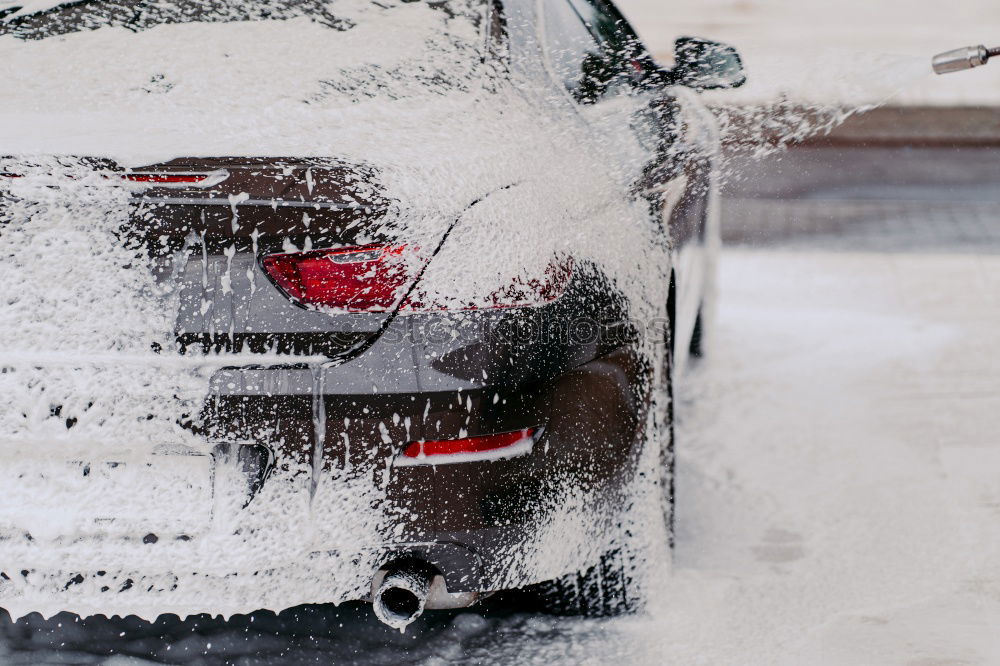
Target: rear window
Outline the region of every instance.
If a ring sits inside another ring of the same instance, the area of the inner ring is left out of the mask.
[[[104,27],[120,27],[133,31],[139,31],[166,24],[193,23],[216,23],[248,21],[284,20],[301,17],[336,30],[347,30],[355,24],[347,15],[351,13],[348,3],[336,3],[325,0],[95,0],[71,0],[64,2],[53,0],[25,0],[20,2],[0,2],[0,35],[9,35],[23,39],[39,39],[86,30],[94,30]],[[459,10],[458,5],[447,3],[436,3],[432,6],[446,12]],[[345,14],[338,14],[334,7],[345,7]],[[379,2],[378,6],[397,4]]]
[[[200,113],[242,113],[275,105],[342,107],[374,98],[397,99],[467,90],[476,83],[484,43],[478,32],[486,9],[479,0],[448,0],[441,2],[386,0],[206,0],[86,0],[62,3],[47,0],[0,3],[0,57],[5,65],[0,87],[19,94],[2,96],[0,114],[71,109],[75,111],[148,111],[151,103],[156,111],[196,110]]]

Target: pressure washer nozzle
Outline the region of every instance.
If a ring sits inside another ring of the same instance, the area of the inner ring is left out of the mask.
[[[935,73],[942,74],[965,70],[985,65],[992,56],[1000,56],[1000,47],[990,48],[981,45],[966,47],[938,54],[934,57],[932,62]]]

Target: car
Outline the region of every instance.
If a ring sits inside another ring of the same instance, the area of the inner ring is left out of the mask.
[[[525,590],[550,611],[604,616],[641,605],[643,557],[673,541],[673,388],[709,328],[718,222],[718,130],[698,92],[741,85],[743,68],[735,49],[706,39],[680,38],[672,67],[661,67],[609,0],[269,0],[17,2],[0,3],[3,98],[0,102],[0,329],[0,387],[10,398],[0,411],[0,604],[16,617],[27,612],[226,614],[309,603],[370,600],[380,620],[402,629],[425,609],[463,608],[499,590]]]

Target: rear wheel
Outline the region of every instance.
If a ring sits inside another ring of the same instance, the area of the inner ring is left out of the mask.
[[[672,552],[674,545],[675,504],[675,448],[674,407],[675,403],[673,373],[673,363],[672,340],[668,340],[666,345],[665,362],[665,390],[667,402],[664,418],[664,422],[660,439],[661,443],[659,451],[660,491],[661,509],[666,531],[669,548]]]
[[[598,563],[586,570],[534,585],[525,590],[533,596],[539,609],[546,613],[563,616],[608,617],[625,614],[637,610],[641,601],[631,577],[632,565],[624,549],[619,548],[603,554]]]
[[[703,338],[704,334],[703,313],[703,307],[699,309],[693,329],[692,336],[689,348],[689,352],[691,356],[699,358],[703,356],[704,352]]]
[[[608,617],[636,611],[642,603],[641,589],[632,574],[637,558],[631,547],[633,536],[624,526],[619,540],[620,546],[605,553],[598,563],[585,570],[524,588],[543,612],[563,616]],[[664,391],[667,403],[662,412],[664,421],[660,429],[659,444],[658,486],[661,512],[667,537],[668,549],[672,551],[674,544],[674,471],[675,465],[674,446],[673,367],[671,345],[672,332],[667,329],[664,365]]]
[[[666,401],[660,435],[659,461],[661,513],[664,520],[669,550],[671,554],[674,546],[675,450],[675,436],[674,421],[675,414],[674,369],[676,306],[676,297],[675,280],[671,275],[670,292],[667,305],[669,325],[665,327],[663,338],[664,349],[663,368],[663,391]],[[692,343],[692,349],[697,339],[700,346],[700,328],[697,322]],[[701,307],[696,321],[701,322]]]

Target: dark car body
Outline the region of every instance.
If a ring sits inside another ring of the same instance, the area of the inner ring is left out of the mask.
[[[86,169],[129,183],[129,219],[115,233],[147,263],[174,322],[172,337],[149,353],[205,366],[203,395],[176,420],[203,448],[92,455],[77,446],[62,457],[86,483],[102,484],[115,506],[76,511],[72,527],[32,529],[29,492],[7,494],[5,514],[19,515],[0,538],[0,605],[22,610],[67,609],[83,612],[224,612],[371,597],[373,582],[396,562],[420,560],[442,577],[428,607],[468,605],[481,593],[518,588],[586,570],[626,541],[626,518],[651,460],[657,485],[672,457],[669,400],[672,378],[684,368],[710,304],[713,255],[718,239],[713,162],[717,139],[712,119],[691,90],[669,84],[614,6],[605,0],[510,0],[485,5],[478,23],[484,42],[482,58],[497,88],[515,80],[514,93],[529,106],[560,96],[562,107],[551,115],[594,142],[580,153],[613,155],[612,140],[588,114],[616,94],[640,102],[628,128],[648,150],[619,195],[644,209],[652,245],[634,254],[659,295],[644,310],[598,260],[575,253],[572,228],[551,263],[498,296],[440,304],[423,289],[430,272],[455,245],[464,220],[494,201],[515,200],[536,184],[507,175],[486,183],[460,205],[435,213],[437,221],[418,243],[387,221],[407,209],[382,183],[383,164],[339,156],[191,156],[129,166],[107,157],[86,158]],[[380,305],[318,307],[303,288],[304,255],[349,271],[419,245],[418,257],[387,278],[378,270],[349,274],[352,280],[387,279],[394,296]],[[594,44],[582,59],[537,38],[538,11],[574,16]],[[170,518],[132,508],[127,491],[115,496],[115,471],[125,468],[171,481],[174,490],[153,492],[151,502]],[[67,405],[46,406],[72,438],[78,418]],[[578,71],[572,86],[559,79],[559,62],[568,59]],[[198,464],[160,473],[164,459],[196,459]],[[23,462],[31,455],[9,442],[0,454]],[[90,16],[94,2],[52,10]],[[14,155],[5,170],[10,182],[24,179]],[[52,15],[19,18],[24,32]],[[55,473],[45,483],[74,485]],[[484,245],[463,253],[491,253]]]

